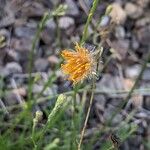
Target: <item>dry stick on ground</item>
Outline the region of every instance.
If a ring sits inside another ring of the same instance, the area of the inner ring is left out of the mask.
[[[94,90],[94,93],[97,94],[105,94],[109,95],[108,94],[110,95],[115,94],[115,96],[116,98],[118,94],[119,98],[122,98],[126,96],[130,91],[126,90],[113,90],[115,91],[111,90],[106,90],[108,91],[104,90]],[[37,99],[37,104],[39,104],[54,98],[58,97],[59,94],[55,94],[57,95],[49,95],[49,96]],[[142,95],[146,94],[144,93],[148,93],[150,92],[150,88],[145,88],[143,89],[134,89],[133,93],[131,94],[135,93],[134,94],[140,93]],[[17,104],[16,105],[8,106],[6,106],[6,107],[8,111],[12,111],[13,109],[17,109],[21,108],[21,105]],[[86,89],[89,93],[91,90],[89,88],[88,86],[88,88],[84,89],[86,88],[78,90],[79,93],[81,93],[85,91]],[[73,94],[73,92],[71,91],[67,92],[62,93],[68,96]],[[5,112],[2,108],[0,108],[0,112],[4,111]]]

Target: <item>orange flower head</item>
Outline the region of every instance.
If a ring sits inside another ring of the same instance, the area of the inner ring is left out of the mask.
[[[66,63],[61,65],[61,68],[64,73],[64,74],[68,75],[68,80],[70,80],[75,84],[79,82],[84,80],[86,78],[91,76],[95,71],[96,61],[95,63],[94,58],[91,52],[89,52],[89,50],[83,47],[80,47],[78,43],[76,43],[75,46],[75,51],[65,50],[63,50],[61,54],[62,56],[66,61]]]

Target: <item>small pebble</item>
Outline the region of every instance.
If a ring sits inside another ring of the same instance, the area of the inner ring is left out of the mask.
[[[140,45],[137,39],[133,36],[132,38],[131,45],[131,46],[133,50],[137,50],[138,49]]]
[[[100,21],[100,26],[103,27],[107,26],[110,22],[110,17],[106,15],[104,17],[103,15],[101,22]]]
[[[5,67],[6,70],[8,71],[9,75],[12,74],[18,73],[22,73],[22,67],[20,66],[21,65],[16,62],[9,62],[11,63],[7,63]]]
[[[16,27],[14,33],[15,31],[15,35],[18,37],[22,37],[30,39],[34,39],[33,38],[35,34],[36,29],[35,28],[31,28],[24,26],[19,26],[21,27]]]
[[[140,7],[130,2],[126,3],[125,7],[125,11],[128,16],[133,19],[136,19],[140,17],[143,13],[143,9]]]
[[[145,97],[144,102],[144,108],[150,111],[150,96],[146,96],[148,97]]]
[[[50,65],[55,65],[59,63],[59,61],[58,57],[54,56],[56,55],[52,55],[48,57],[48,62],[49,60]]]
[[[149,46],[150,44],[150,25],[148,26],[146,26],[142,28],[137,31],[137,36],[139,41],[142,45]],[[150,49],[147,49],[147,53],[149,50]]]
[[[116,38],[120,39],[121,37],[121,39],[125,38],[125,29],[121,26],[117,26],[115,29],[115,34]]]
[[[66,14],[70,15],[75,16],[75,17],[79,15],[79,10],[76,3],[75,4],[74,0],[66,0],[66,3],[68,7]]]
[[[43,58],[38,58],[35,62],[34,66],[35,64],[35,70],[39,72],[46,72],[48,70],[49,64],[48,60]]]
[[[8,92],[5,96],[5,98],[4,103],[7,105],[5,106],[10,106],[14,105],[18,103],[18,97],[16,93],[12,91],[10,92]]]
[[[126,13],[123,8],[122,8],[120,4],[116,3],[113,3],[112,6],[112,12],[111,10],[110,15],[112,19],[112,21],[113,21],[117,24],[124,24],[124,23],[126,20]]]
[[[135,79],[139,74],[139,73],[141,70],[141,65],[136,64],[136,65],[131,66],[126,68],[125,73],[126,77],[129,78]]]
[[[67,29],[73,25],[75,24],[73,23],[75,23],[73,18],[65,16],[60,18],[58,23],[60,28],[63,29]]]
[[[143,74],[142,79],[146,81],[150,81],[150,67],[147,67],[147,70],[146,68]]]

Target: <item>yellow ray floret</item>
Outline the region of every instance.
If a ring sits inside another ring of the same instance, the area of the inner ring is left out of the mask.
[[[93,58],[92,53],[89,52],[86,48],[82,47],[81,48],[77,42],[75,46],[75,51],[65,50],[63,50],[61,54],[64,59],[65,59],[66,63],[61,65],[61,68],[64,73],[64,74],[68,75],[68,79],[72,81],[75,84],[83,80],[87,77],[91,76],[93,71],[94,65],[95,67],[95,62]]]

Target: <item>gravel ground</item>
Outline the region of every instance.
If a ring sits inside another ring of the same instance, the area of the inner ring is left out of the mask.
[[[0,39],[4,36],[4,43],[0,48],[0,76],[4,79],[1,88],[10,91],[4,96],[6,97],[0,96],[0,106],[6,114],[10,112],[9,107],[15,105],[20,105],[26,100],[27,94],[27,80],[29,76],[28,69],[29,56],[32,45],[32,40],[35,34],[39,22],[45,11],[51,10],[60,3],[68,5],[68,10],[64,16],[49,20],[46,25],[36,46],[36,51],[34,59],[33,73],[32,76],[34,77],[40,74],[40,80],[33,86],[33,94],[39,93],[43,87],[44,83],[53,72],[56,64],[60,63],[60,51],[65,48],[69,48],[73,47],[73,42],[79,41],[87,17],[86,12],[88,12],[92,2],[91,0],[78,0],[55,0],[57,1],[49,0],[18,0],[0,0]],[[88,137],[95,131],[92,131],[100,126],[103,127],[110,117],[110,114],[112,114],[123,100],[128,93],[122,91],[128,91],[132,86],[141,69],[142,65],[150,51],[150,0],[115,0],[102,0],[96,11],[95,15],[89,28],[89,37],[87,43],[89,45],[94,45],[93,41],[94,25],[104,13],[106,8],[109,4],[112,4],[113,10],[110,14],[116,26],[112,26],[111,32],[104,44],[104,50],[101,67],[103,66],[109,57],[113,55],[97,81],[96,86],[96,92],[90,118],[88,125],[87,136]],[[145,70],[137,88],[139,89],[131,98],[126,106],[113,120],[111,126],[114,127],[124,120],[133,109],[136,110],[131,121],[139,126],[138,130],[136,131],[136,135],[125,141],[121,146],[121,150],[147,150],[142,140],[150,140],[150,92],[145,89],[150,89],[150,66],[148,63],[148,67]],[[57,78],[53,85],[45,90],[42,97],[69,91],[73,88],[69,82],[64,80],[64,78],[59,69],[56,72]],[[100,34],[107,28],[108,18],[106,15],[102,20],[97,39],[97,43],[100,42]],[[49,105],[51,105],[50,102],[39,104],[42,110]],[[101,141],[96,141],[94,150],[99,149]],[[112,91],[121,91],[117,93]],[[112,48],[111,52],[108,50]]]

